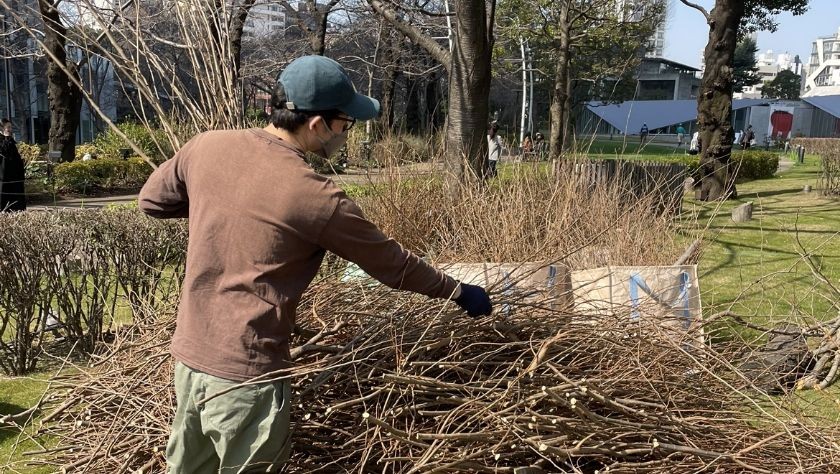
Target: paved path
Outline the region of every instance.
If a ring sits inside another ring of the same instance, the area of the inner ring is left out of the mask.
[[[786,160],[780,159],[779,163],[778,172],[782,172],[790,170],[790,169],[794,166],[795,162],[791,160]]]
[[[415,163],[396,168],[367,170],[357,169],[351,169],[342,174],[329,176],[340,186],[347,184],[361,185],[385,181],[391,178],[404,179],[410,177],[428,175],[443,168],[440,163]],[[131,194],[102,197],[92,197],[73,199],[63,199],[52,202],[44,202],[27,205],[28,209],[36,210],[66,208],[100,208],[114,204],[128,204],[137,200],[138,194]]]
[[[127,195],[122,195],[102,197],[90,197],[74,199],[63,199],[47,203],[36,203],[28,205],[27,208],[32,210],[56,208],[101,208],[113,204],[126,204],[136,201],[138,194],[129,194]]]

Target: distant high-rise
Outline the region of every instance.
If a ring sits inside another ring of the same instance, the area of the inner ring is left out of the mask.
[[[840,95],[840,28],[835,36],[819,37],[812,43],[812,51],[805,75],[803,97],[835,95]]]
[[[667,3],[664,3],[662,7],[666,9],[661,22],[657,26],[655,31],[651,36],[648,42],[648,45],[646,53],[646,57],[653,58],[660,58],[664,57],[665,40],[665,36],[667,24]]]
[[[668,7],[668,0],[659,0],[663,9],[662,20],[657,26],[648,41],[646,47],[645,56],[649,58],[663,58],[665,46],[665,33],[667,25]],[[622,16],[629,17],[630,20],[640,21],[645,16],[644,5],[657,0],[650,0],[643,2],[636,0],[617,0],[616,5],[617,10]]]
[[[253,6],[249,12],[243,32],[248,36],[255,37],[262,37],[280,34],[286,25],[285,13],[279,3],[266,0],[258,0]]]

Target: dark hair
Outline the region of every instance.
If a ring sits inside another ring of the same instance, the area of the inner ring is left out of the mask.
[[[294,132],[307,123],[312,117],[319,116],[323,117],[327,122],[331,121],[341,113],[337,110],[317,111],[289,110],[286,107],[287,100],[284,88],[278,80],[272,93],[271,102],[272,111],[269,117],[269,121],[274,127],[284,129],[290,132]]]
[[[2,118],[2,120],[0,120],[0,126],[4,126],[12,123],[8,118]]]

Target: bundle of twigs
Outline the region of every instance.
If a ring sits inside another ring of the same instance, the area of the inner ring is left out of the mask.
[[[524,301],[511,294],[496,302],[515,309],[507,315],[470,320],[451,305],[328,278],[313,288],[299,315],[301,332],[294,354],[298,366],[276,376],[291,377],[294,389],[292,458],[286,469],[291,472],[510,472],[529,465],[551,472],[697,472],[701,471],[830,472],[840,466],[840,448],[830,435],[766,399],[751,394],[724,354],[686,343],[691,336],[666,333],[644,316],[631,324],[625,314],[580,317],[549,309],[545,302]],[[67,469],[86,472],[163,472],[165,464],[163,453],[174,402],[170,384],[171,362],[166,351],[171,323],[161,323],[134,337],[116,341],[113,353],[79,375],[62,380],[68,392],[46,418],[42,431],[58,438],[60,444],[45,457]]]

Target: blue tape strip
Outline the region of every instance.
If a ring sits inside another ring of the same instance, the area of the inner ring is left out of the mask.
[[[683,311],[682,309],[683,322],[684,329],[689,329],[691,324],[690,301],[689,293],[690,285],[690,275],[686,272],[682,272],[680,276],[681,280],[680,287],[680,293],[678,298],[678,302],[682,303]]]
[[[630,278],[629,283],[629,290],[632,310],[631,311],[631,320],[637,320],[640,316],[638,309],[640,300],[638,292],[640,288],[647,293],[651,292],[641,275],[637,273],[633,273]]]

